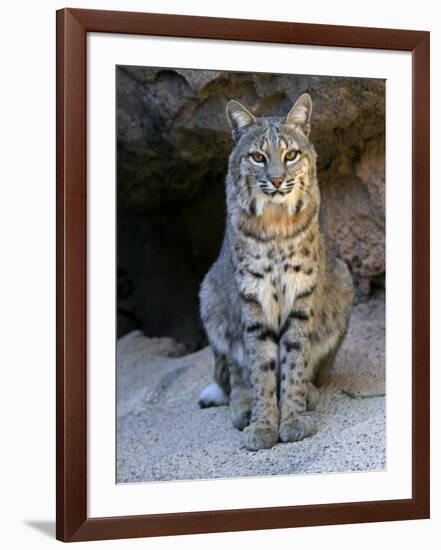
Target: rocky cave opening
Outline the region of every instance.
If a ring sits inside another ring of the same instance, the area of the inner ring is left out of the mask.
[[[224,231],[225,209],[224,181],[229,153],[233,145],[225,116],[225,104],[230,99],[238,100],[259,116],[286,114],[298,96],[306,91],[312,95],[313,107],[311,138],[318,152],[318,174],[322,197],[322,221],[332,250],[347,262],[353,274],[358,300],[365,300],[380,287],[384,287],[385,269],[385,80],[283,74],[279,75],[198,70],[118,66],[116,73],[117,105],[117,315],[118,337],[138,328],[147,336],[170,336],[185,344],[190,352],[207,344],[198,312],[198,291],[201,280],[218,253]]]

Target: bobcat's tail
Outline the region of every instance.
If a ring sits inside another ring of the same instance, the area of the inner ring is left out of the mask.
[[[200,394],[198,403],[201,408],[213,407],[214,406],[219,406],[228,404],[228,398],[220,386],[216,383],[211,383],[203,389]]]

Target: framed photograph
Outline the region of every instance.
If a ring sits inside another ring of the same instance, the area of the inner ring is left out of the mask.
[[[75,541],[429,518],[429,32],[73,9],[57,11],[57,539]]]

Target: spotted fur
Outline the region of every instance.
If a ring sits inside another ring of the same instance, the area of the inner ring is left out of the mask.
[[[201,394],[200,406],[224,403],[227,395],[233,424],[244,431],[245,446],[251,450],[269,448],[279,441],[298,441],[313,434],[315,430],[314,418],[306,411],[317,403],[317,390],[312,383],[323,377],[323,372],[332,362],[346,332],[352,303],[352,280],[346,265],[329,252],[319,224],[320,195],[316,174],[316,154],[309,137],[312,103],[308,94],[302,94],[286,118],[256,118],[238,102],[230,101],[227,106],[227,115],[236,144],[230,156],[226,182],[227,214],[225,235],[220,255],[205,277],[200,290],[201,315],[215,359],[215,379],[222,392],[208,391],[209,404]]]

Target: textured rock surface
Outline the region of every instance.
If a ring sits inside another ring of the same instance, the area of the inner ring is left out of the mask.
[[[211,351],[207,348],[193,354],[176,357],[183,352],[181,346],[171,340],[162,342],[146,338],[138,330],[118,340],[117,353],[118,374],[117,383],[117,479],[119,483],[166,480],[214,478],[224,477],[380,470],[385,467],[385,420],[384,375],[385,348],[384,329],[384,296],[380,294],[366,304],[359,304],[354,309],[349,330],[339,354],[329,382],[321,391],[321,399],[315,415],[318,430],[316,435],[299,443],[279,444],[269,450],[250,452],[243,447],[240,433],[232,427],[227,406],[200,410],[196,401],[201,388],[212,381],[213,361]]]
[[[312,136],[318,155],[318,171],[323,200],[322,216],[332,249],[350,265],[360,295],[365,297],[384,280],[385,262],[384,238],[385,152],[384,122],[385,84],[382,80],[279,75],[133,67],[120,67],[117,72],[118,205],[119,335],[140,327],[148,335],[171,335],[194,349],[204,343],[197,312],[197,290],[202,277],[218,251],[224,228],[224,182],[227,160],[232,144],[224,113],[227,100],[233,98],[243,102],[257,115],[281,115],[286,114],[300,93],[308,91],[313,99]],[[177,319],[173,310],[175,304],[180,315]]]

